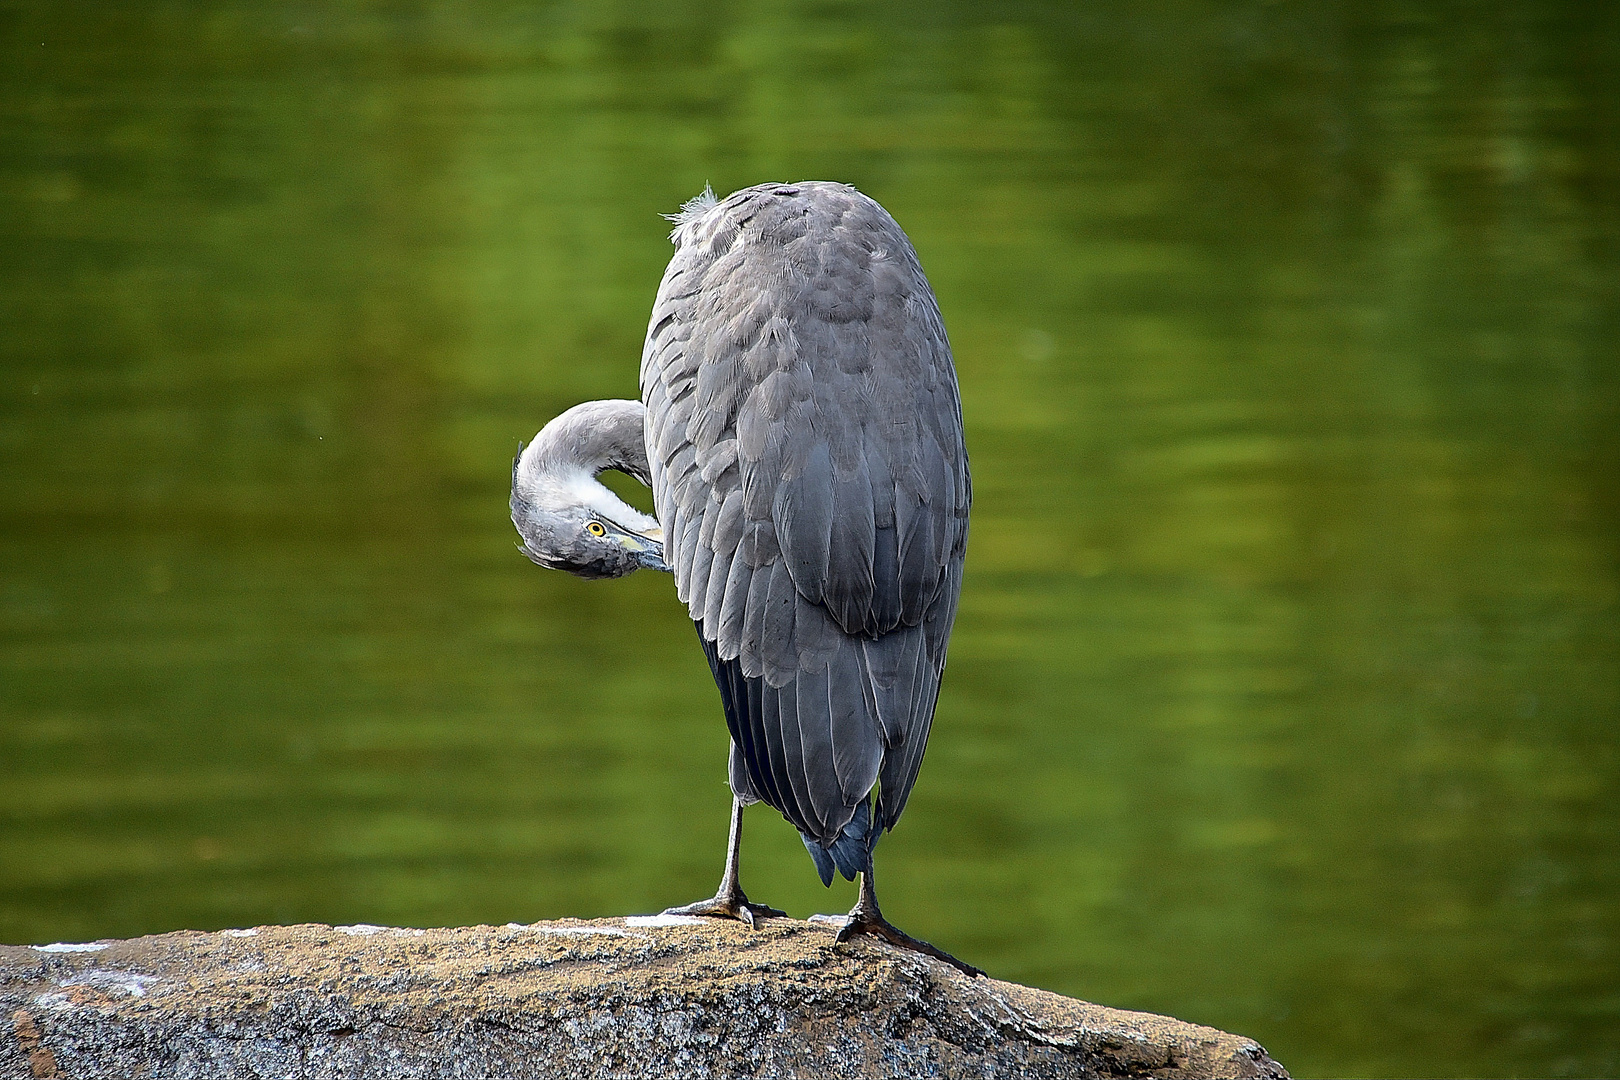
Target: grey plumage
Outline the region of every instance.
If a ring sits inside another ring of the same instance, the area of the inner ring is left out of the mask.
[[[903,810],[926,746],[960,589],[971,492],[955,373],[939,309],[909,240],[885,210],[850,186],[810,182],[764,185],[686,205],[671,238],[677,247],[653,304],[641,367],[648,471],[668,563],[702,640],[723,699],[733,742],[731,782],[740,799],[768,801],[801,831],[825,881],[833,864],[852,878],[881,831],[893,827]]]

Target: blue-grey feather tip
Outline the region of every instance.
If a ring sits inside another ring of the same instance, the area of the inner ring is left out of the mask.
[[[825,887],[830,887],[835,873],[835,865],[832,859],[816,840],[805,834],[801,833],[801,838]]]
[[[825,886],[830,886],[835,869],[848,880],[854,880],[857,874],[863,872],[870,863],[871,851],[881,831],[873,829],[870,801],[863,801],[858,807],[854,816],[831,845],[825,848],[816,840],[801,832],[801,837]]]

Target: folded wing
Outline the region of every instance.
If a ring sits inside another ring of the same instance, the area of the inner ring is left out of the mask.
[[[914,783],[926,744],[958,595],[971,495],[955,374],[939,309],[907,237],[880,206],[846,185],[806,183],[755,187],[689,210],[672,236],[678,247],[661,284],[650,321],[641,374],[653,492],[678,592],[696,622],[722,695],[734,746],[734,777],[820,843],[831,844],[876,783],[878,823],[892,828]]]

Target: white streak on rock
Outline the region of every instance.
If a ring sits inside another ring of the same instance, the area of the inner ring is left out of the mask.
[[[51,944],[30,946],[37,951],[48,953],[68,953],[95,952],[103,950],[109,946],[105,943],[53,943]]]
[[[702,925],[707,921],[702,917],[683,915],[657,914],[659,915],[631,916],[625,917],[625,923],[630,926],[637,927],[662,927]]]
[[[371,936],[384,931],[390,928],[369,924],[355,924],[344,926],[335,926],[335,930],[351,936]]]

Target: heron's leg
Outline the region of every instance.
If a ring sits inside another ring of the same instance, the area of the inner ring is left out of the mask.
[[[753,926],[756,918],[784,917],[786,912],[764,905],[751,903],[740,887],[738,870],[742,827],[742,815],[745,804],[742,799],[734,797],[726,862],[719,889],[713,898],[684,906],[666,909],[665,914],[698,915],[735,918]]]
[[[898,947],[918,952],[946,962],[970,976],[983,976],[985,971],[964,962],[928,943],[912,937],[895,927],[884,918],[879,907],[873,884],[872,861],[869,854],[866,869],[859,877],[859,895],[855,907],[850,911],[845,924],[837,933],[836,942],[845,942],[858,933],[872,934]]]

